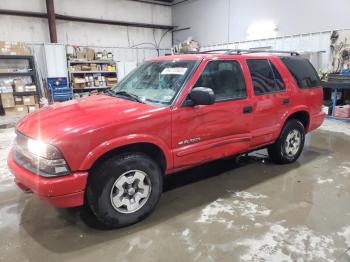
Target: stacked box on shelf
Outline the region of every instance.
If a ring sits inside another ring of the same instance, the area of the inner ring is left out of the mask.
[[[24,43],[20,42],[10,42],[0,41],[0,54],[3,55],[22,55],[24,56],[31,55],[31,51]]]
[[[68,67],[70,83],[72,88],[75,93],[75,97],[80,97],[85,96],[90,93],[91,94],[95,94],[116,84],[117,80],[117,69],[116,64],[113,60],[113,56],[112,53],[106,51],[100,52],[95,52],[93,49],[87,48],[82,49],[84,50],[78,49],[75,50],[75,55],[68,60]]]
[[[2,93],[1,96],[1,100],[2,106],[4,109],[5,115],[17,115],[22,116],[20,115],[25,115],[28,113],[33,112],[39,109],[39,106],[36,101],[35,96],[24,96],[22,97],[18,96],[14,96],[13,93]]]
[[[8,115],[17,115],[21,116],[38,109],[38,92],[37,85],[38,83],[35,69],[33,56],[30,56],[30,50],[22,44],[18,43],[3,47],[3,42],[0,42],[0,85],[0,90],[1,102],[0,107],[3,114]]]

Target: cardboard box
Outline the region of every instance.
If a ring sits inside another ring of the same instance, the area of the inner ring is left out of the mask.
[[[33,105],[28,106],[28,112],[30,113],[35,112],[39,110],[39,105],[37,104]]]
[[[74,65],[73,70],[74,71],[82,71],[82,66],[80,65]]]
[[[91,71],[91,67],[88,65],[82,65],[81,68],[82,71]]]
[[[85,88],[86,86],[86,84],[84,83],[73,83],[72,87],[73,85],[73,88]]]
[[[0,54],[7,55],[31,55],[31,51],[24,43],[18,42],[12,43],[8,42],[0,41]]]
[[[14,97],[12,93],[4,93],[2,94],[1,95],[1,100],[3,108],[10,108],[15,106],[15,104]]]
[[[89,48],[84,48],[84,51],[86,59],[90,61],[95,59],[95,51],[93,49]]]
[[[97,64],[90,64],[90,67],[91,71],[100,71],[97,66]]]
[[[13,89],[12,86],[0,86],[0,93],[13,93]]]
[[[15,92],[23,92],[25,91],[24,84],[22,79],[15,79],[13,80],[14,88]]]
[[[86,81],[85,78],[75,77],[73,80],[73,82],[78,84],[83,83],[87,82]]]
[[[0,68],[0,73],[11,73],[15,71],[14,69],[2,68]]]
[[[107,86],[113,86],[117,84],[117,78],[106,78],[106,82]]]
[[[82,88],[86,87],[86,82],[85,78],[79,78],[77,77],[73,79],[73,88]]]
[[[31,51],[24,43],[18,42],[17,43],[13,43],[11,46],[11,52],[15,54],[16,55],[31,55]]]
[[[24,91],[28,91],[35,92],[37,91],[36,85],[25,85],[24,87]]]
[[[77,51],[76,54],[76,59],[81,60],[85,60],[86,58],[86,54],[83,52]]]
[[[23,105],[23,97],[21,96],[14,96],[15,105]]]
[[[35,97],[33,96],[23,96],[23,105],[33,105],[37,104],[35,102]]]
[[[22,105],[20,105],[10,108],[5,108],[5,115],[10,116],[19,116],[26,115],[28,113],[28,109],[27,107]]]

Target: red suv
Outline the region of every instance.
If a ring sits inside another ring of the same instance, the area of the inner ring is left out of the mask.
[[[204,53],[159,57],[145,62],[104,95],[56,104],[47,107],[22,119],[16,127],[16,142],[8,157],[8,165],[15,177],[15,181],[22,190],[30,191],[59,208],[85,205],[91,209],[99,221],[112,228],[130,225],[145,218],[155,207],[162,192],[163,176],[213,160],[244,153],[267,147],[271,160],[279,164],[291,163],[297,160],[303,149],[305,134],[319,127],[326,116],[321,110],[323,93],[318,75],[310,62],[296,53],[270,52],[270,54],[254,53],[242,50],[221,50]]]

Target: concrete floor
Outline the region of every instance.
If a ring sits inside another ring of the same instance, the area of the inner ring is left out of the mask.
[[[350,136],[323,130],[319,130],[307,136],[306,149],[298,162],[290,165],[278,166],[269,163],[264,151],[241,159],[237,164],[233,160],[218,161],[195,169],[170,176],[166,180],[164,193],[158,206],[153,214],[144,221],[131,227],[112,231],[105,231],[87,226],[84,222],[91,223],[91,217],[77,208],[69,210],[57,210],[29,195],[21,193],[14,185],[5,165],[6,155],[13,138],[13,129],[0,129],[0,261],[7,261],[159,261],[350,261],[350,213]],[[329,121],[324,129],[335,129]],[[343,126],[349,130],[349,126]]]

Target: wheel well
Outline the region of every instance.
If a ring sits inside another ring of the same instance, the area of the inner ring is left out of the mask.
[[[289,116],[287,120],[285,121],[288,121],[290,119],[296,119],[300,121],[303,125],[306,133],[307,131],[309,126],[309,122],[310,118],[309,113],[305,111],[298,111]]]
[[[108,159],[114,156],[130,152],[134,152],[143,153],[147,155],[153,159],[159,166],[164,173],[166,169],[166,159],[163,152],[162,151],[159,147],[153,144],[149,143],[134,143],[136,144],[132,144],[120,147],[112,150],[106,153],[97,159],[91,168],[92,170]]]

